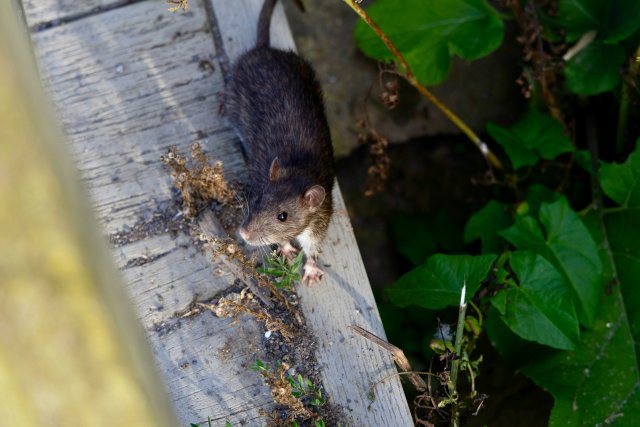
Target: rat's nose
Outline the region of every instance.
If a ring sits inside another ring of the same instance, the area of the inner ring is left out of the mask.
[[[251,235],[249,231],[246,227],[242,226],[239,229],[239,233],[242,238],[246,241],[248,241],[249,240]]]

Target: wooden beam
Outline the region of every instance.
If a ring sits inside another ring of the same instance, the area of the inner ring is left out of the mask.
[[[41,83],[15,3],[11,2],[0,17],[0,195],[0,207],[0,334],[0,419],[2,425],[97,425],[173,426],[177,423],[153,365],[153,360],[117,273],[83,192]]]
[[[196,295],[205,300],[226,291],[235,279],[193,245],[177,210],[169,174],[158,159],[174,144],[185,154],[193,142],[201,142],[211,157],[221,161],[231,181],[245,181],[245,169],[238,141],[224,117],[218,115],[225,78],[235,57],[252,46],[260,0],[215,0],[210,3],[192,0],[188,13],[168,13],[165,6],[157,2],[136,2],[75,19],[65,24],[34,32],[32,36],[42,75],[54,99],[61,120],[70,139],[75,161],[81,172],[104,230],[114,243],[115,256],[182,424],[204,421],[209,415],[218,424],[228,419],[233,425],[261,425],[267,422],[260,413],[273,407],[271,396],[260,377],[246,367],[265,356],[263,326],[246,317],[237,325],[206,312],[189,319],[177,319],[173,313],[186,307]],[[348,329],[354,323],[384,338],[384,333],[339,188],[335,193],[336,211],[320,260],[326,273],[324,281],[314,287],[298,286],[302,311],[318,343],[317,359],[324,385],[333,403],[344,408],[351,424],[372,426],[411,425],[411,416],[390,356]],[[279,4],[272,25],[274,45],[287,48],[295,47]],[[26,13],[31,23],[46,20],[33,11]]]

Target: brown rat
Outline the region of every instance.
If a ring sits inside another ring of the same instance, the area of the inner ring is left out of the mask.
[[[238,233],[250,245],[277,244],[282,254],[290,261],[297,251],[291,242],[296,238],[307,257],[302,281],[311,283],[320,280],[322,272],[316,265],[319,245],[324,237],[333,211],[332,191],[335,175],[331,137],[325,114],[321,90],[310,64],[295,53],[274,49],[269,46],[269,29],[272,12],[277,0],[265,0],[259,17],[256,47],[242,55],[233,66],[225,97],[225,108],[233,125],[240,135],[248,166],[250,183],[247,215]]]

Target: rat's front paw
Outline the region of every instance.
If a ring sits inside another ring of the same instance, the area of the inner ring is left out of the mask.
[[[288,242],[283,245],[278,245],[278,249],[279,251],[283,256],[288,263],[291,263],[296,257],[298,253],[298,250],[289,242]]]
[[[323,271],[315,265],[315,262],[308,262],[303,266],[304,274],[302,278],[302,283],[306,282],[310,285],[316,282],[319,282],[323,276]]]

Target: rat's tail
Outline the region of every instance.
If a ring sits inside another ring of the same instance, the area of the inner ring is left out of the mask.
[[[270,43],[270,23],[273,10],[278,0],[265,0],[261,10],[258,22],[257,29],[257,36],[256,47],[269,47]]]

